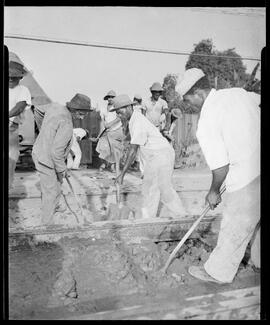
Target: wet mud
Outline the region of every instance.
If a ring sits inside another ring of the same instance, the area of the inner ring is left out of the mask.
[[[9,252],[9,319],[62,319],[68,315],[98,312],[104,310],[115,310],[121,307],[134,304],[139,301],[153,301],[162,295],[164,300],[172,296],[173,292],[188,296],[197,296],[200,289],[197,285],[197,280],[188,275],[187,268],[191,265],[202,265],[207,259],[217,238],[207,237],[201,238],[189,239],[180,250],[165,275],[160,271],[178,242],[165,242],[155,243],[143,240],[127,244],[113,237],[105,241],[79,238],[64,238],[55,243],[39,243],[13,249]],[[257,276],[245,261],[241,267],[240,273],[246,275]],[[201,287],[203,293],[207,288]]]

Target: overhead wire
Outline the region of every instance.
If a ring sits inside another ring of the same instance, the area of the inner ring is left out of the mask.
[[[25,40],[51,43],[62,44],[91,47],[102,48],[121,50],[132,51],[145,52],[165,54],[182,55],[186,56],[190,56],[209,57],[209,56],[217,58],[222,58],[238,60],[243,60],[260,61],[262,60],[258,58],[246,57],[240,57],[220,55],[210,54],[212,55],[201,53],[192,53],[174,50],[157,49],[153,49],[140,47],[136,47],[117,45],[102,43],[85,42],[79,41],[68,40],[48,38],[37,36],[30,36],[14,34],[8,34],[3,36],[4,38]]]

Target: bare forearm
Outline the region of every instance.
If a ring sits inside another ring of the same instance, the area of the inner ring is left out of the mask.
[[[212,183],[210,189],[210,191],[218,192],[220,188],[226,177],[229,170],[229,165],[230,164],[226,165],[214,170],[212,170]]]
[[[167,110],[164,110],[165,117],[166,119],[166,123],[164,129],[164,130],[169,131],[171,124],[171,115],[169,111],[170,110],[165,109]]]

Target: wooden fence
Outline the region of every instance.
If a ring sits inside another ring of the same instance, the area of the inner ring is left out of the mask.
[[[193,143],[197,142],[196,133],[199,115],[197,114],[182,114],[182,118],[177,119],[177,124],[174,133],[176,141],[179,146],[186,147]]]

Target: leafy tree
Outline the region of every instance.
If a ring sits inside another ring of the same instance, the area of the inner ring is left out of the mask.
[[[246,68],[243,64],[241,56],[236,53],[234,48],[229,49],[224,51],[218,51],[214,49],[213,43],[211,39],[206,39],[194,45],[194,49],[190,55],[185,67],[187,69],[195,67],[202,69],[208,77],[210,82],[212,86],[218,89],[232,87],[242,87],[247,81],[249,76],[246,72]],[[204,56],[198,56],[193,54],[201,54]]]
[[[259,64],[256,65],[251,75],[246,72],[246,68],[243,63],[240,55],[236,53],[235,48],[228,49],[224,51],[220,51],[216,50],[211,39],[201,40],[198,44],[194,44],[194,49],[191,53],[185,66],[185,69],[189,69],[194,67],[202,69],[209,79],[211,86],[217,89],[220,89],[234,87],[242,87],[249,91],[254,91],[260,94],[260,81],[255,77]],[[163,97],[168,103],[169,109],[176,108],[180,109],[183,113],[192,113],[192,108],[187,106],[182,102],[179,94],[175,90],[178,77],[176,74],[167,74],[164,79],[163,84],[164,92]],[[200,56],[193,54],[201,54]]]
[[[179,108],[181,101],[181,97],[175,89],[177,82],[178,77],[177,76],[176,74],[167,74],[164,79],[163,84],[164,91],[163,94],[163,100],[164,98],[167,102],[170,110],[174,108]]]

